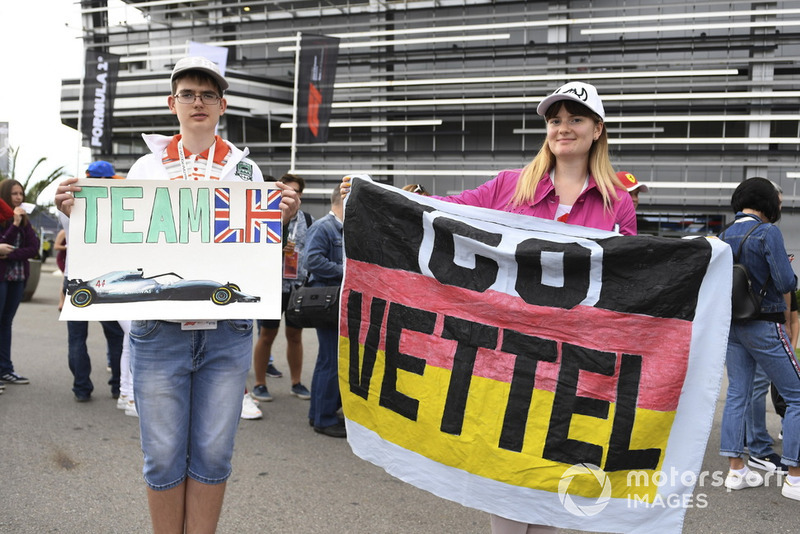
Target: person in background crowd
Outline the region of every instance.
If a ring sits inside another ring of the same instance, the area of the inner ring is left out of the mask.
[[[313,221],[313,216],[298,209],[297,214],[284,229],[284,246],[282,300],[281,313],[285,312],[292,288],[300,284],[307,275],[303,265],[303,255],[307,232]],[[272,397],[266,385],[266,378],[269,373],[269,362],[273,343],[278,333],[281,319],[274,320],[258,320],[259,334],[253,353],[253,369],[255,377],[255,383],[250,396],[260,401],[271,401]],[[286,355],[291,377],[291,394],[308,401],[311,397],[310,392],[301,382],[303,356],[302,329],[294,324],[287,317],[285,327],[285,335],[287,343],[287,351]],[[302,177],[291,174],[284,174],[279,181],[293,188],[300,198],[305,187],[305,181]]]
[[[748,450],[748,467],[784,475],[788,473],[788,466],[783,463],[780,456],[773,450],[773,440],[767,429],[766,418],[766,399],[770,386],[770,381],[766,373],[760,365],[756,365],[754,374],[752,395],[746,409],[745,426],[746,445]],[[787,306],[784,312],[785,318],[784,324],[790,340],[794,339],[792,347],[796,344],[797,332],[792,331],[792,297],[795,291],[790,291],[785,296]],[[779,208],[782,204],[782,191],[779,185],[773,182],[773,186],[778,190]],[[776,219],[768,222],[775,223]],[[797,307],[795,302],[793,308]]]
[[[477,187],[454,196],[442,197],[432,196],[450,202],[516,213],[605,230],[617,230],[624,235],[636,235],[637,231],[635,210],[631,197],[610,164],[604,106],[594,86],[580,82],[570,82],[560,87],[540,102],[536,112],[546,120],[546,139],[536,157],[523,169],[501,171],[495,178]],[[526,524],[492,514],[491,527],[494,534],[548,533],[557,530],[552,526]],[[350,186],[350,177],[345,177],[340,186],[342,194],[346,195]]]
[[[122,344],[122,350],[120,358],[120,379],[119,396],[117,404],[117,408],[124,411],[125,415],[129,416],[138,417],[138,413],[136,409],[133,388],[133,380],[131,368],[130,353],[130,342],[131,320],[121,320],[118,322],[124,333]]]
[[[245,387],[240,418],[246,420],[257,420],[263,418],[263,413],[259,407],[259,401],[253,398]]]
[[[66,232],[62,227],[59,231],[54,242],[54,249],[56,252],[56,262],[58,267],[62,274],[66,272],[66,257],[67,253]],[[60,312],[63,308],[65,297],[65,288],[66,276],[64,275],[64,279],[59,291],[60,292],[58,309]]]
[[[92,368],[87,343],[89,323],[85,321],[67,321],[68,343],[68,361],[70,370],[73,375],[73,391],[76,402],[86,402],[90,400],[94,387],[90,377]],[[107,383],[111,389],[111,398],[120,399],[120,379],[121,359],[125,335],[119,321],[100,321],[107,344],[107,361],[111,371],[111,376]],[[112,164],[106,161],[98,160],[90,164],[86,171],[86,178],[98,178],[119,179]],[[67,255],[65,259],[66,268],[62,290],[66,293],[66,287],[69,269]],[[69,222],[63,217],[62,223],[65,227]]]
[[[721,428],[720,454],[728,458],[730,468],[724,484],[728,489],[737,490],[760,486],[764,483],[763,475],[749,469],[742,457],[745,437],[745,412],[752,395],[756,365],[761,366],[787,403],[786,416],[784,420],[784,437],[782,461],[789,468],[782,487],[782,496],[800,501],[800,363],[791,349],[784,325],[786,303],[783,295],[796,287],[796,278],[787,255],[781,231],[773,223],[780,219],[779,193],[770,181],[759,177],[744,180],[733,193],[731,201],[736,220],[724,231],[723,239],[734,250],[738,250],[745,236],[752,230],[749,238],[745,241],[738,259],[747,269],[756,295],[764,289],[760,315],[754,320],[731,321],[726,360],[728,387]]]
[[[626,188],[633,202],[634,209],[638,209],[640,192],[643,193],[647,193],[649,189],[644,183],[638,181],[633,174],[625,171],[621,171],[616,173],[619,180]]]
[[[228,479],[232,470],[231,462],[252,353],[252,321],[226,319],[223,314],[220,321],[203,321],[204,329],[190,329],[197,321],[136,320],[131,325],[131,357],[136,408],[139,415],[141,444],[144,455],[144,476],[154,534],[216,531]],[[176,62],[170,79],[171,91],[167,99],[169,110],[176,115],[181,128],[177,136],[145,135],[143,139],[152,152],[136,161],[128,174],[128,179],[263,181],[261,171],[243,151],[216,135],[218,123],[228,106],[223,92],[230,87],[215,63],[203,57],[185,57]],[[292,217],[299,206],[299,199],[292,188],[278,182],[277,187],[282,190],[281,210],[284,224]],[[72,193],[79,189],[70,178],[59,185],[55,200],[59,210],[69,215],[74,200]]]
[[[790,311],[787,318],[787,332],[790,337],[791,349],[797,352],[798,336],[800,333],[800,319],[798,316],[798,304],[796,292],[793,291],[788,294],[789,298],[789,307]],[[770,393],[775,410],[781,419],[781,429],[777,438],[783,440],[783,422],[786,410],[786,403],[780,395],[777,390],[773,382],[770,386]],[[793,255],[790,255],[790,259],[793,259]]]
[[[316,328],[319,346],[317,358],[313,374],[309,415],[309,422],[316,432],[333,437],[347,437],[344,423],[339,417],[337,412],[341,405],[338,377],[338,328]],[[306,237],[305,267],[309,275],[309,287],[341,285],[343,275],[343,255],[342,224],[343,212],[342,197],[338,187],[331,193],[331,208],[330,213],[313,223]]]
[[[29,384],[29,379],[16,373],[11,357],[12,327],[13,320],[24,295],[25,284],[30,274],[29,260],[38,254],[40,242],[22,205],[25,200],[25,194],[21,183],[12,179],[7,179],[0,182],[0,198],[4,204],[12,209],[12,216],[0,221],[0,384]]]
[[[798,344],[798,339],[800,339],[800,318],[798,315],[798,304],[796,291],[792,291],[787,294],[788,299],[789,313],[787,319],[787,329],[790,336],[791,348],[796,351]],[[790,261],[793,261],[794,256],[790,254]]]
[[[4,222],[8,220],[13,218],[14,213],[12,208],[3,200],[0,197],[0,222]],[[0,380],[0,394],[4,393],[5,389],[5,384]]]
[[[402,190],[422,195],[423,196],[431,196],[429,192],[420,184],[409,184],[401,188]]]

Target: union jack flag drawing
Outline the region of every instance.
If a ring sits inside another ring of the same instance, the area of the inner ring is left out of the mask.
[[[214,241],[217,243],[239,243],[243,241],[243,229],[232,229],[230,226],[230,188],[215,188],[215,234]]]
[[[266,199],[266,203],[262,202],[262,190],[250,189],[246,191],[247,204],[245,238],[245,242],[252,243],[261,243],[261,227],[265,227],[267,243],[281,243],[281,214],[280,209],[281,191],[277,189],[268,189]]]

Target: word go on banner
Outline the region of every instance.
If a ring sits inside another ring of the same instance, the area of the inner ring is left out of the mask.
[[[632,237],[514,214],[451,204],[355,178],[345,204],[344,235],[346,256],[341,309],[339,365],[341,392],[350,444],[355,453],[406,482],[458,503],[522,522],[605,532],[680,532],[686,507],[673,505],[690,499],[706,446],[720,389],[730,313],[731,257],[729,246],[715,239],[682,240],[644,236]],[[664,478],[666,472],[689,473],[695,476]]]
[[[195,319],[213,320],[224,319],[280,318],[282,263],[281,191],[269,183],[226,181],[186,181],[85,179],[78,181],[82,191],[76,192],[69,227],[68,281],[66,302],[61,315],[62,320],[162,319],[178,320]]]

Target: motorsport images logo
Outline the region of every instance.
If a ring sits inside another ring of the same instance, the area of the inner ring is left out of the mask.
[[[604,471],[596,465],[590,464],[575,464],[567,469],[562,475],[559,482],[558,491],[559,499],[566,510],[572,514],[577,516],[588,517],[596,515],[604,510],[611,498],[612,489],[610,480]],[[571,482],[574,477],[578,475],[587,475],[592,474],[601,488],[601,493],[594,504],[582,505],[576,505],[568,491]]]

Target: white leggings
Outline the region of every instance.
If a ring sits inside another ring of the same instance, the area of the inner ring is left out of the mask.
[[[131,320],[117,320],[124,333],[121,357],[120,360],[120,394],[130,399],[133,398],[133,392],[132,375],[130,365],[130,337]]]
[[[558,531],[555,527],[543,525],[536,525],[518,522],[492,514],[490,515],[491,523],[491,530],[492,534],[549,534]]]

